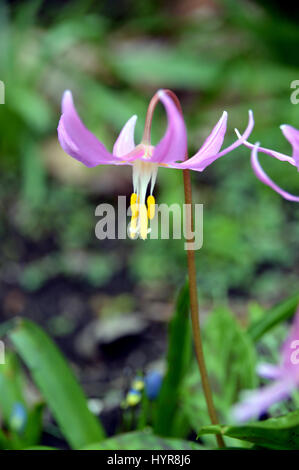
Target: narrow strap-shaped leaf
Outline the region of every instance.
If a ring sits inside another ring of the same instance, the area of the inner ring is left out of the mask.
[[[170,331],[169,338],[169,343],[167,357],[167,369],[158,400],[157,407],[155,415],[154,428],[155,433],[164,436],[172,436],[176,435],[175,428],[175,417],[180,416],[177,412],[178,398],[182,381],[190,364],[191,350],[192,343],[191,334],[191,329],[189,315],[189,294],[188,283],[181,289],[178,297],[174,314],[169,326]]]
[[[46,402],[51,410],[62,432],[72,448],[78,448],[93,442],[102,440],[105,435],[104,431],[100,423],[87,407],[87,402],[83,392],[72,372],[58,348],[43,330],[31,321],[24,319],[20,319],[14,328],[8,334],[20,356],[30,370],[34,381],[44,397]]]
[[[264,334],[276,325],[281,322],[293,316],[297,308],[299,301],[299,295],[298,293],[293,296],[281,302],[265,312],[265,314],[262,319],[250,325],[247,331],[252,340],[256,341],[261,338]]]

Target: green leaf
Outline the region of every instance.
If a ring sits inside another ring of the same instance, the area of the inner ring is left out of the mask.
[[[165,86],[170,87],[184,87],[188,89],[211,88],[215,83],[222,65],[220,61],[216,64],[207,57],[199,59],[198,55],[191,54],[184,49],[158,48],[154,48],[142,47],[134,50],[127,48],[116,53],[113,57],[114,61],[113,66],[119,75],[130,83],[139,84],[141,83],[161,87]]]
[[[31,321],[23,319],[19,319],[14,329],[9,332],[9,336],[21,357],[28,367],[37,386],[40,390],[59,425],[62,432],[72,448],[78,448],[93,442],[102,440],[105,435],[100,423],[88,409],[86,399],[71,370],[57,347],[43,330]]]
[[[46,177],[42,159],[35,144],[29,141],[24,141],[23,146],[22,173],[22,199],[31,206],[36,207],[41,207],[45,201],[46,195]]]
[[[203,447],[196,443],[178,439],[167,439],[159,437],[150,432],[144,431],[142,432],[132,432],[119,435],[105,440],[98,443],[94,443],[83,448],[82,450],[204,450]]]
[[[42,430],[42,415],[44,404],[42,403],[37,403],[30,409],[26,403],[23,395],[23,391],[26,386],[26,380],[23,372],[20,366],[18,359],[15,354],[8,352],[6,355],[6,363],[0,366],[0,410],[8,429],[10,429],[10,446],[14,448],[25,445],[33,445],[39,442]],[[22,405],[27,415],[26,424],[24,432],[17,433],[13,428],[11,420],[14,408],[16,404]]]
[[[267,311],[265,313],[261,320],[259,320],[250,325],[248,329],[248,334],[253,341],[257,341],[259,339],[268,331],[279,323],[293,316],[298,306],[299,300],[299,295],[298,293],[293,296],[276,305]]]
[[[213,434],[222,433],[223,435],[257,444],[262,447],[265,447],[273,449],[281,449],[290,450],[299,448],[299,410],[283,416],[269,419],[264,421],[254,422],[247,425],[239,426],[233,426],[217,425],[205,426],[200,429],[198,436],[201,436],[205,434]]]
[[[177,434],[175,418],[179,418],[177,411],[179,394],[183,379],[189,367],[191,358],[191,347],[192,343],[190,322],[189,315],[189,288],[187,283],[181,290],[178,297],[174,314],[169,327],[169,344],[167,356],[167,370],[159,396],[155,415],[154,426],[154,430],[156,434],[166,436],[173,436]]]
[[[60,450],[58,449],[53,447],[45,446],[29,446],[31,447],[27,447],[21,450]]]
[[[257,381],[255,369],[256,365],[256,355],[254,345],[239,324],[234,314],[226,308],[218,308],[211,312],[202,326],[203,343],[209,377],[213,388],[213,397],[220,420],[225,422],[229,417],[232,404],[236,402],[241,389],[251,389],[257,387]],[[193,430],[197,431],[198,427],[209,423],[210,419],[207,410],[197,365],[195,362],[191,373],[185,378],[181,393],[180,405],[191,425]],[[212,439],[208,437],[205,441],[212,444]]]
[[[42,423],[43,412],[45,404],[43,403],[37,403],[28,414],[28,419],[25,430],[24,435],[24,440],[27,446],[31,445],[32,446],[39,443],[42,433],[42,429],[43,421]]]
[[[1,413],[7,425],[9,426],[10,419],[13,411],[14,405],[18,403],[22,404],[28,413],[27,406],[25,402],[22,390],[24,389],[25,381],[24,376],[21,370],[17,357],[14,354],[6,352],[5,363],[0,365],[0,407]]]
[[[6,435],[0,427],[0,449],[4,450],[7,449],[12,449],[13,447],[12,443],[10,441],[7,437]]]
[[[19,114],[26,124],[30,126],[35,132],[43,132],[49,128],[50,128],[54,120],[53,113],[46,99],[33,90],[20,86],[15,86],[9,94],[9,102],[14,111]]]

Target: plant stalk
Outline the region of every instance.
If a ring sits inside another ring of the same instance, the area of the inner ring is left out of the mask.
[[[205,398],[211,423],[215,425],[219,424],[216,411],[213,400],[212,392],[209,380],[205,361],[201,335],[201,331],[199,319],[199,314],[197,288],[196,275],[195,250],[191,249],[187,249],[187,258],[188,270],[190,303],[191,319],[196,357],[200,373]],[[186,228],[186,235],[189,242],[193,243],[192,236],[194,232],[194,223],[192,211],[192,187],[191,183],[190,170],[184,168],[183,173],[185,204],[191,209],[186,211],[186,216],[185,220]],[[178,109],[182,113],[181,105],[176,95],[171,90],[164,90],[173,99]],[[216,434],[217,443],[220,448],[225,447],[225,443],[221,434]],[[186,153],[185,160],[188,160],[188,153]]]
[[[219,424],[214,404],[205,361],[202,343],[199,319],[199,314],[197,290],[196,275],[195,252],[191,249],[187,249],[188,274],[191,318],[196,357],[200,373],[205,398],[211,422],[215,425]],[[192,235],[194,232],[194,223],[192,211],[192,190],[190,174],[190,170],[186,169],[183,172],[185,203],[191,209],[186,211],[185,223],[186,225],[186,235],[189,243],[192,243]],[[147,112],[144,132],[142,142],[148,144],[150,143],[151,124],[154,111],[159,99],[158,94],[155,94],[151,100]],[[182,115],[182,111],[180,102],[176,95],[170,90],[163,90],[170,96],[176,105]],[[216,434],[217,443],[220,448],[225,447],[224,441],[221,434]],[[185,160],[189,159],[186,152]]]
[[[192,326],[195,347],[196,357],[201,377],[204,394],[211,422],[215,425],[219,424],[216,411],[214,404],[205,361],[202,343],[199,319],[198,297],[197,292],[196,274],[195,253],[193,249],[187,249],[188,274],[189,282],[189,286],[190,306]],[[185,199],[185,204],[192,208],[192,193],[190,171],[187,169],[183,171],[183,175]],[[186,212],[186,234],[189,231],[194,232],[194,226],[192,210]],[[216,434],[217,445],[221,448],[225,446],[222,435]]]

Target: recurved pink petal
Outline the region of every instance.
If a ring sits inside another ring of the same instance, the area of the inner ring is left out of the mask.
[[[299,172],[299,130],[298,130],[293,127],[289,125],[281,125],[280,127],[285,137],[290,143],[292,146],[292,156],[294,159]]]
[[[299,202],[299,197],[291,194],[285,191],[277,185],[270,179],[261,166],[258,159],[259,144],[255,144],[252,151],[251,156],[251,161],[252,167],[258,179],[270,187],[284,198],[290,201],[297,202]]]
[[[64,93],[62,101],[62,114],[58,126],[58,137],[60,144],[64,151],[74,158],[80,161],[88,167],[93,167],[102,164],[113,164],[120,165],[125,164],[133,158],[131,155],[123,156],[121,160],[109,152],[106,148],[83,124],[78,115],[74,105],[71,92],[69,90]]]
[[[114,145],[113,150],[113,154],[118,157],[121,157],[131,152],[135,147],[134,134],[137,117],[136,115],[133,115],[127,122],[124,126],[119,135]]]
[[[279,402],[288,397],[294,387],[294,383],[287,378],[285,378],[270,385],[252,392],[248,392],[242,401],[233,407],[232,414],[235,420],[239,422],[243,422],[252,418],[256,418],[268,409],[272,404]]]
[[[252,130],[254,125],[253,114],[251,110],[249,112],[249,119],[247,127],[243,134],[232,144],[218,153],[211,153],[209,148],[202,152],[202,149],[193,157],[189,159],[181,165],[181,168],[188,168],[197,171],[202,171],[208,166],[216,160],[230,152],[244,143],[249,136]],[[220,142],[222,144],[226,128],[225,116],[222,116],[223,122],[219,125],[220,121],[213,131],[213,133],[219,124],[218,130],[217,141],[212,149],[219,147]]]
[[[276,380],[280,378],[283,372],[282,368],[279,366],[271,364],[266,363],[262,363],[257,366],[257,374],[261,377],[268,379]]]
[[[254,121],[253,114],[252,110],[249,110],[248,114],[249,114],[248,124],[243,134],[232,144],[226,148],[221,151],[218,155],[218,157],[220,157],[230,152],[244,143],[252,132],[254,125]]]
[[[294,166],[296,166],[295,160],[291,157],[276,151],[272,150],[263,147],[259,147],[258,151],[266,154],[278,159],[278,160],[282,161],[286,161]],[[246,140],[242,143],[248,148],[253,149],[256,145],[252,144]],[[236,134],[240,139],[241,136],[238,130],[236,128],[235,130]]]
[[[113,157],[99,140],[84,126],[79,117],[73,103],[72,95],[70,91],[66,91],[63,96],[62,103],[62,114],[58,126],[58,138],[62,147],[69,155],[85,164],[86,166],[91,167],[95,166],[101,163],[109,162]]]
[[[184,160],[187,150],[187,136],[185,124],[182,116],[172,99],[161,89],[158,94],[160,100],[163,104],[166,110],[168,123],[167,128],[163,138],[160,141],[155,148],[150,162],[165,163],[169,163]]]
[[[207,138],[202,146],[196,154],[181,166],[188,166],[189,163],[193,165],[198,163],[199,164],[205,160],[207,156],[216,155],[219,151],[223,143],[226,131],[227,125],[227,113],[228,112],[224,111],[220,119],[210,134]]]
[[[227,127],[227,116],[228,116],[226,111],[224,111],[220,119],[216,125],[213,129],[211,133],[207,138],[202,146],[196,154],[191,158],[199,157],[204,154],[215,154],[219,152],[222,146],[224,139]]]

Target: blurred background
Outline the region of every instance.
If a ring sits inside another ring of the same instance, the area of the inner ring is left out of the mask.
[[[94,213],[97,205],[104,202],[116,205],[118,195],[130,196],[132,188],[130,167],[99,167],[89,170],[65,154],[58,144],[56,130],[60,114],[60,102],[63,91],[70,88],[82,120],[110,150],[123,124],[134,114],[138,115],[136,142],[141,136],[148,102],[157,89],[164,87],[173,89],[181,100],[188,131],[190,154],[196,152],[225,109],[229,115],[225,146],[235,139],[234,128],[246,129],[249,108],[254,112],[256,126],[250,140],[288,154],[292,151],[278,128],[284,123],[299,127],[299,107],[290,102],[291,82],[299,78],[299,48],[298,9],[292,2],[231,0],[137,1],[60,1],[0,1],[0,78],[5,84],[5,104],[0,106],[0,306],[1,322],[16,316],[25,316],[37,322],[55,339],[71,362],[89,396],[106,397],[106,408],[119,401],[127,382],[138,370],[158,368],[165,352],[167,323],[172,311],[174,295],[186,279],[186,254],[180,241],[97,240],[94,231],[97,220]],[[216,305],[229,305],[245,325],[249,305],[257,301],[266,307],[293,293],[298,283],[299,239],[298,206],[283,199],[256,179],[251,169],[249,150],[240,148],[199,173],[192,173],[194,201],[204,204],[204,246],[196,253],[201,315]],[[157,203],[182,202],[183,193],[181,172],[160,168],[155,192]],[[260,161],[272,178],[289,192],[299,193],[299,178],[294,168],[263,155]],[[158,140],[165,125],[164,111],[156,110],[152,141]]]

